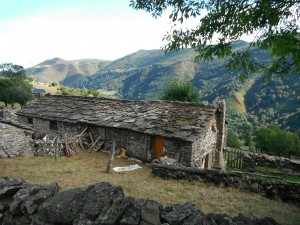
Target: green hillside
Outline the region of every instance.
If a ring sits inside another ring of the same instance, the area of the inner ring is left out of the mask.
[[[219,98],[226,99],[228,107],[228,116],[229,126],[233,127],[237,130],[248,120],[257,126],[262,125],[277,124],[282,127],[292,130],[296,130],[300,128],[300,120],[299,116],[300,110],[300,88],[299,90],[300,79],[300,75],[289,76],[283,81],[273,81],[264,83],[260,75],[256,74],[243,82],[239,81],[239,73],[235,71],[230,71],[225,68],[226,61],[216,59],[210,62],[202,62],[198,64],[194,64],[195,52],[191,49],[185,49],[178,52],[170,52],[165,54],[160,50],[141,50],[111,62],[103,61],[94,75],[86,76],[81,73],[74,73],[63,78],[59,83],[77,88],[84,88],[101,89],[116,92],[118,97],[126,99],[148,100],[159,99],[162,95],[163,90],[166,84],[174,79],[191,81],[201,92],[202,100],[212,103]],[[252,47],[253,56],[256,60],[268,62],[269,60],[268,54]],[[234,50],[239,50],[248,48],[248,43],[243,41],[238,41],[233,44]]]

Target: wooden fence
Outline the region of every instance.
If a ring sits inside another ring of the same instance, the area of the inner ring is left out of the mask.
[[[242,163],[244,155],[244,154],[241,150],[235,149],[229,149],[231,150],[226,149],[225,151],[224,149],[224,158],[227,164],[227,166],[234,168],[238,168],[238,169],[242,168]]]

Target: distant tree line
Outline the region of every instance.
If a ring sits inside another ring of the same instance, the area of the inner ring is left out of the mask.
[[[249,123],[244,125],[244,129],[242,135],[242,141],[239,136],[233,129],[229,129],[227,135],[227,146],[235,148],[239,148],[243,144],[252,147],[260,148],[262,152],[272,155],[283,156],[300,156],[300,132],[299,130],[295,133],[283,130],[278,127],[274,125],[267,127],[261,126],[254,132],[252,125]]]
[[[92,95],[94,97],[101,97],[99,92],[93,89],[89,89],[85,88],[81,89],[74,89],[69,87],[63,86],[61,86],[57,89],[60,90],[62,95],[71,96],[87,96]]]
[[[18,102],[22,108],[26,103],[34,98],[34,97],[31,90],[33,88],[29,81],[27,80],[26,79],[26,73],[25,69],[21,66],[19,65],[15,65],[11,63],[2,63],[4,64],[0,64],[0,101],[4,102],[4,103],[7,108],[8,104],[13,105]]]

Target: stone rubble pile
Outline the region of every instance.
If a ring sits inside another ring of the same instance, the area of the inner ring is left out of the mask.
[[[59,187],[57,183],[52,183],[46,186],[28,184],[24,181],[18,179],[0,178],[0,225],[72,225],[132,225],[253,225],[257,224],[280,225],[271,218],[257,219],[251,219],[246,217],[241,214],[233,218],[224,214],[220,215],[214,214],[205,214],[195,206],[191,204],[176,205],[170,204],[165,207],[156,201],[145,199],[136,199],[132,197],[126,197],[121,187],[116,187],[104,182],[95,184],[84,188],[80,188],[59,192]]]

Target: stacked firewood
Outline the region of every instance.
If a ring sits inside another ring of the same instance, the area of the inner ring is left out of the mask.
[[[69,137],[60,138],[60,135],[52,136],[46,135],[42,140],[38,139],[39,140],[34,140],[34,156],[54,156],[55,158],[59,156],[65,156],[70,157],[74,155],[78,155],[79,151],[87,151],[89,152],[94,151],[98,151],[104,143],[104,141],[100,136],[94,141],[92,134],[86,132],[87,128],[85,128],[80,134]]]

